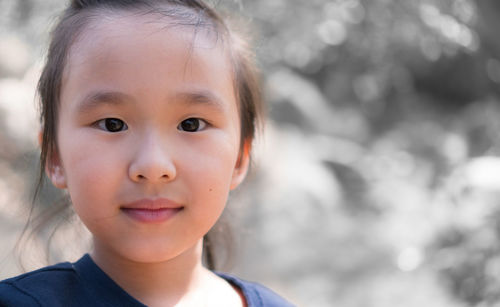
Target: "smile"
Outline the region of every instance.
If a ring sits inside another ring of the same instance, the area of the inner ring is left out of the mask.
[[[144,199],[127,204],[124,205],[120,208],[127,216],[136,221],[144,223],[159,223],[167,221],[183,209],[184,207],[170,200],[161,198],[152,200],[150,199]]]

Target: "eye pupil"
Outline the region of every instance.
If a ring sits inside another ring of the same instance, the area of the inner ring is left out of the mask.
[[[117,132],[123,130],[124,126],[124,122],[122,120],[114,118],[108,118],[106,119],[105,120],[105,126],[108,131],[113,132]]]
[[[195,118],[190,118],[181,122],[180,127],[182,130],[192,132],[196,131],[199,129],[200,123],[199,119]]]

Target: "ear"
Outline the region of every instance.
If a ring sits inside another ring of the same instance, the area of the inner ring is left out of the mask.
[[[45,167],[45,171],[54,186],[60,189],[64,189],[67,188],[66,178],[63,166],[62,167],[61,161],[57,152],[54,152],[48,157],[47,162]]]
[[[48,152],[47,159],[45,167],[45,173],[50,179],[53,185],[58,188],[63,189],[67,188],[66,180],[64,171],[59,154],[57,150],[53,152]],[[42,142],[42,132],[40,132],[38,137],[40,146]]]
[[[38,134],[38,146],[41,147],[42,143],[43,136],[43,132],[42,129],[41,129]]]
[[[247,140],[244,144],[242,151],[239,153],[239,157],[234,169],[232,178],[231,183],[230,190],[233,190],[241,184],[245,178],[248,171],[250,162],[251,140]]]

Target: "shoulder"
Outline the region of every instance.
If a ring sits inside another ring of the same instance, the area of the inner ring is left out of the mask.
[[[15,285],[1,281],[0,286],[0,306],[41,306],[36,298],[35,298],[28,293],[26,293],[21,289],[17,288]]]
[[[248,307],[290,307],[294,306],[279,295],[273,291],[266,287],[260,284],[253,282],[244,280],[234,276],[228,274],[222,273],[216,273],[221,277],[241,289],[244,295],[247,302]]]
[[[11,306],[51,306],[91,306],[112,307],[116,306],[131,307],[144,307],[144,305],[136,300],[123,290],[96,265],[88,254],[86,254],[75,263],[65,262],[20,275],[0,282],[0,307]]]
[[[71,263],[61,263],[56,265],[46,267],[11,278],[4,280],[0,282],[0,306],[40,306],[45,305],[63,292],[65,292],[75,284],[77,277]]]

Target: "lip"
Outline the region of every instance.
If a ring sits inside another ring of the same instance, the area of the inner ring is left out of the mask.
[[[161,223],[167,221],[173,217],[185,207],[171,200],[163,198],[158,198],[156,199],[143,199],[122,205],[120,209],[129,217],[134,220],[143,223]]]

